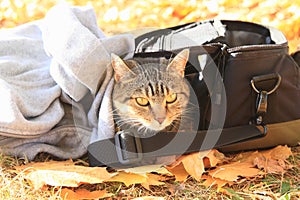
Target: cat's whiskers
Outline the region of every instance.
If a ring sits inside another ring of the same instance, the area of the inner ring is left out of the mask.
[[[177,124],[178,120],[173,120],[171,124],[168,126],[170,126],[176,130],[178,129],[178,122]]]
[[[119,122],[118,120],[117,125],[121,127],[124,125],[130,125],[131,126],[139,124],[140,123],[130,120],[132,121],[125,121]]]
[[[195,118],[188,116],[181,116],[181,120],[186,122],[189,121],[187,122],[192,122],[194,125],[194,123],[198,123],[199,122],[195,122]]]
[[[199,108],[199,105],[197,104],[195,104],[189,101],[187,105],[188,107],[190,105],[194,107]]]
[[[189,121],[193,121],[198,117],[196,117],[193,115],[194,111],[195,110],[190,109],[192,110],[183,110],[180,116],[179,117],[184,121],[188,120]]]
[[[186,108],[182,110],[181,113],[182,114],[189,114],[192,115],[190,114],[195,113],[195,109],[191,108]],[[198,109],[197,108],[197,110],[198,110]]]
[[[116,121],[117,125],[121,127],[125,125],[129,126],[129,128],[133,128],[137,126],[140,126],[141,124],[141,123],[138,119],[132,118],[124,118],[126,119],[121,119]]]
[[[140,126],[137,130],[142,133],[146,132],[147,131],[147,127],[146,127],[142,125],[143,126]]]
[[[118,108],[116,108],[110,111],[109,112],[108,114],[113,116],[114,118],[119,116],[117,112],[117,111],[121,110]]]

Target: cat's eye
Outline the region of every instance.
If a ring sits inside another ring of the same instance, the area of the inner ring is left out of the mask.
[[[173,103],[177,100],[177,96],[176,93],[174,93],[172,94],[167,96],[166,101],[168,103]]]
[[[148,106],[149,104],[149,102],[146,98],[138,97],[135,99],[138,105],[143,106]]]

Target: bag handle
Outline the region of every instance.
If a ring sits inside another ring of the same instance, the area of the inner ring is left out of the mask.
[[[142,161],[147,158],[174,155],[179,155],[206,150],[214,148],[219,148],[228,145],[247,140],[260,138],[266,135],[266,127],[262,132],[256,125],[247,125],[243,126],[228,128],[220,130],[219,129],[207,131],[208,130],[199,131],[196,133],[180,132],[176,133],[168,132],[159,133],[149,138],[138,138],[129,133],[123,132],[118,132],[114,138],[102,140],[92,143],[88,147],[88,153],[89,161],[91,166],[105,166],[117,168],[122,167],[123,168],[142,165],[140,161]],[[217,135],[219,137],[217,141],[214,145],[207,145],[202,141],[209,141],[206,139],[215,140]]]

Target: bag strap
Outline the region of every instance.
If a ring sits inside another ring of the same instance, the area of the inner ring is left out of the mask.
[[[237,127],[215,130],[208,130],[199,131],[196,133],[180,132],[176,133],[168,132],[159,133],[153,136],[146,138],[141,138],[135,137],[131,134],[124,132],[118,132],[114,138],[102,140],[92,143],[88,147],[88,151],[89,161],[91,166],[101,166],[105,165],[111,167],[128,167],[142,165],[141,163],[144,159],[163,156],[175,155],[179,155],[216,148],[223,147],[227,145],[251,139],[260,138],[266,134],[266,127],[263,132],[257,127],[253,125],[246,125]],[[216,143],[216,138],[218,139]]]

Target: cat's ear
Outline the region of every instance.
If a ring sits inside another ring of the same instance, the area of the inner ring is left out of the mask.
[[[134,74],[135,73],[131,71],[122,59],[118,56],[112,53],[111,56],[111,63],[115,73],[114,72],[114,77],[116,81],[119,81],[122,77],[126,75],[126,73],[130,73]]]
[[[172,69],[178,72],[182,78],[183,76],[184,78],[184,73],[187,61],[188,61],[189,57],[189,49],[185,49],[183,50],[177,54],[171,62],[167,67],[168,71],[170,69]]]

